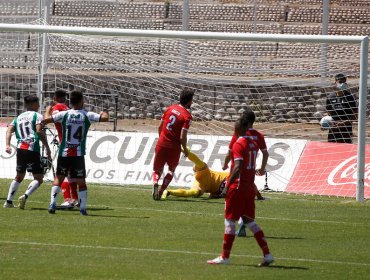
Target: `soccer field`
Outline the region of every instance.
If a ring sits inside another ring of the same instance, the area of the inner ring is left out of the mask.
[[[206,264],[207,260],[218,256],[221,251],[224,226],[223,215],[223,200],[208,200],[204,198],[183,199],[170,197],[165,201],[153,201],[149,187],[89,186],[88,203],[89,216],[80,216],[78,210],[60,210],[54,216],[46,212],[50,198],[50,183],[46,183],[28,199],[25,210],[0,208],[1,227],[0,242],[0,279],[208,279],[369,279],[370,271],[370,202],[358,203],[351,199],[289,195],[280,193],[268,193],[269,201],[257,201],[257,221],[263,229],[276,260],[270,267],[262,268],[256,267],[262,257],[259,247],[248,231],[248,238],[236,238],[231,256],[231,264],[227,266],[214,266]],[[7,196],[9,180],[1,180],[0,196],[3,203]],[[17,197],[24,192],[27,184],[23,183],[18,192]]]

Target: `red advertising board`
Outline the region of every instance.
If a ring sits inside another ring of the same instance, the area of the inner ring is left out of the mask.
[[[299,160],[292,177],[286,189],[286,192],[324,195],[348,197],[356,197],[357,171],[357,145],[353,144],[330,143],[316,142],[308,142]],[[365,198],[370,198],[370,146],[366,146],[365,164],[364,189]]]

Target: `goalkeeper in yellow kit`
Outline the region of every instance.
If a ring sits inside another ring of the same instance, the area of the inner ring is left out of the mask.
[[[205,193],[210,193],[209,198],[222,198],[221,194],[226,180],[229,175],[229,172],[222,172],[211,170],[206,163],[202,160],[188,148],[188,159],[194,163],[194,181],[192,187],[189,189],[169,189],[164,191],[162,195],[161,199],[164,200],[170,195],[180,197],[199,197]]]

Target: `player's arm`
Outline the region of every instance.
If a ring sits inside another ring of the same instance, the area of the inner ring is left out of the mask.
[[[158,127],[158,135],[160,136],[163,126],[163,122],[164,123],[162,119]]]
[[[105,122],[109,121],[109,115],[108,110],[104,109],[106,110],[101,111],[99,115],[100,115],[99,122]]]
[[[240,158],[236,159],[234,159],[234,167],[231,171],[229,178],[221,194],[224,197],[226,197],[228,190],[231,184],[239,177],[241,165],[242,165],[242,159]]]
[[[228,165],[231,159],[231,153],[229,149],[225,157],[224,162],[222,169],[224,170],[228,169]]]
[[[43,129],[42,130],[43,126],[41,123],[36,125],[36,131],[38,135],[40,140],[46,149],[46,152],[49,158],[51,158],[51,152],[50,148],[48,144],[46,135]]]
[[[182,148],[182,150],[184,154],[185,158],[186,157],[188,156],[187,141],[187,134],[188,130],[183,128],[181,131],[180,140]]]
[[[256,170],[256,175],[261,176],[265,174],[266,170],[267,163],[269,155],[269,154],[267,149],[263,149],[262,151],[261,149],[262,155],[262,161],[261,166],[260,168]]]
[[[9,125],[7,129],[6,136],[6,151],[9,155],[12,151],[11,144],[10,145],[12,134],[15,130],[14,125]]]
[[[222,168],[224,170],[228,169],[228,165],[231,159],[231,151],[234,144],[237,140],[238,138],[236,133],[234,131],[234,133],[228,147],[229,149],[227,155],[226,155],[224,160],[224,164]]]
[[[45,110],[44,117],[44,119],[51,117],[52,113],[52,106],[47,106]]]

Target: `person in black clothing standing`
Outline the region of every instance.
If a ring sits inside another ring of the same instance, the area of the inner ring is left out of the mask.
[[[352,143],[352,137],[353,133],[352,128],[352,122],[357,120],[357,111],[358,113],[357,103],[352,93],[348,90],[347,79],[344,74],[336,74],[335,79],[337,90],[329,95],[326,102],[326,108],[327,112],[334,120],[331,124],[328,135],[328,142],[345,143]]]

